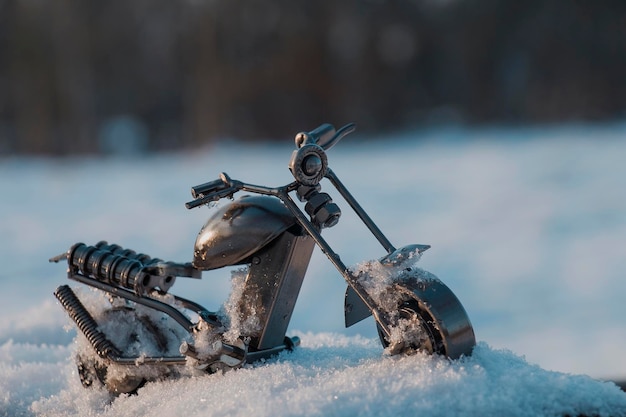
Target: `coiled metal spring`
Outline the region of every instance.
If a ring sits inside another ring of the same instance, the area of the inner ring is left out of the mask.
[[[72,246],[68,252],[67,259],[71,271],[114,285],[119,285],[126,288],[135,290],[136,293],[141,293],[145,284],[149,282],[150,276],[144,270],[144,266],[155,264],[163,260],[122,248],[115,244],[108,245],[104,240],[93,246],[88,246],[83,243],[78,243]]]
[[[68,285],[62,285],[57,288],[54,294],[68,314],[89,342],[98,355],[102,358],[106,359],[114,357],[118,357],[122,354],[117,348],[103,333],[98,330],[98,325],[91,315]]]

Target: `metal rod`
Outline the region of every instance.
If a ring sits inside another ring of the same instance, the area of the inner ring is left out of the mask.
[[[131,366],[144,365],[185,365],[186,361],[186,356],[157,357],[129,357],[131,358],[115,356],[109,355],[107,359],[119,365]]]
[[[227,177],[222,180],[234,189],[278,197],[287,207],[294,216],[299,224],[305,229],[319,247],[344,278],[349,286],[353,288],[356,293],[372,314],[386,337],[390,337],[390,331],[385,320],[381,317],[381,313],[377,310],[375,302],[343,263],[338,255],[323,238],[318,230],[304,215],[300,209],[291,198],[288,193],[297,189],[299,185],[297,181],[281,187],[274,188],[244,183],[240,181],[236,181]],[[394,247],[337,177],[329,168],[326,176],[340,193],[376,238],[389,253],[396,251]]]
[[[160,311],[170,316],[190,333],[195,325],[184,314],[175,308],[169,305],[154,299],[140,296],[128,290],[115,286],[81,275],[82,274],[69,273],[68,278],[99,289],[109,293],[115,295]]]
[[[385,321],[381,319],[380,313],[377,309],[374,301],[361,285],[353,274],[349,270],[341,260],[338,254],[332,250],[330,246],[313,225],[304,215],[295,203],[287,193],[284,192],[278,195],[295,217],[297,221],[308,233],[322,251],[345,279],[347,283],[355,292],[372,313],[376,320],[380,325],[382,330],[386,337],[390,337],[390,332]]]
[[[326,176],[352,208],[359,217],[372,233],[385,249],[389,253],[393,253],[396,249],[383,233],[364,210],[339,179],[329,167]]]
[[[355,292],[371,312],[376,321],[380,326],[381,330],[388,339],[391,336],[389,327],[378,310],[374,301],[360,284],[355,276],[351,274],[349,270],[341,260],[338,254],[333,250],[313,224],[307,219],[299,208],[291,198],[288,193],[294,191],[299,185],[296,181],[283,187],[272,188],[242,183],[240,183],[240,189],[246,191],[275,196],[279,198],[287,207],[294,216],[299,224],[304,228],[313,239],[318,246],[344,278],[347,283]],[[331,176],[336,182],[331,181],[342,195],[372,232],[391,254],[395,249],[351,195],[335,175],[331,171]]]
[[[291,343],[287,343],[283,344],[267,349],[257,351],[247,352],[246,361],[248,363],[252,363],[256,361],[261,359],[265,359],[275,355],[285,350],[292,350],[296,346],[300,345],[300,339],[296,336],[286,339],[291,339]]]

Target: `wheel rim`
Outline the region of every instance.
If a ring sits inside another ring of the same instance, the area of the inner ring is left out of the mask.
[[[106,386],[107,390],[115,395],[123,394],[133,394],[147,382],[146,378],[131,371],[140,369],[133,367],[124,368],[123,372],[118,372],[116,377],[112,378],[107,371],[109,367],[120,366],[93,358],[94,352],[88,353],[78,353],[76,359],[79,377],[83,386],[87,388],[94,386]],[[131,308],[114,308],[104,312],[101,323],[116,322],[121,324],[116,330],[123,333],[125,342],[134,341],[141,343],[149,342],[165,353],[167,346],[167,338],[161,329],[152,322],[147,316],[139,315]],[[134,327],[128,327],[128,323],[123,323],[123,319],[130,316],[134,318]],[[151,335],[152,341],[142,340],[147,335]],[[126,349],[125,345],[122,350]]]
[[[377,324],[378,335],[384,347],[389,350],[391,354],[410,354],[417,351],[421,351],[430,354],[435,354],[446,355],[445,345],[442,340],[442,337],[435,326],[432,318],[428,316],[426,312],[420,309],[418,303],[414,300],[402,302],[398,309],[398,319],[400,330],[403,334],[403,341],[396,341],[393,347],[382,330],[381,326]]]
[[[391,319],[387,326],[391,331],[404,333],[403,329],[398,330],[398,323],[408,329],[407,335],[393,337],[392,345],[387,339],[379,324],[377,324],[379,336],[382,344],[393,354],[400,353],[410,353],[414,351],[423,351],[440,354],[453,359],[470,355],[476,343],[473,328],[465,310],[458,299],[444,283],[434,277],[426,280],[408,278],[390,288],[399,301],[387,313]],[[421,331],[423,335],[423,343],[415,343],[411,333],[411,326]],[[402,320],[409,321],[409,325],[402,324]]]

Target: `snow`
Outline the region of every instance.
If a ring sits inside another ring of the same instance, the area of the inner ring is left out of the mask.
[[[600,379],[626,379],[624,308],[626,256],[626,195],[623,191],[626,125],[576,125],[537,129],[435,129],[388,135],[381,141],[371,141],[355,133],[329,151],[329,163],[396,247],[413,243],[431,244],[418,266],[437,275],[459,297],[473,323],[479,343],[472,357],[455,361],[419,354],[403,357],[385,355],[371,319],[343,330],[344,282],[322,253],[315,251],[288,333],[301,336],[302,346],[273,360],[232,372],[148,384],[135,396],[121,396],[113,401],[104,390],[81,388],[72,356],[80,343],[52,293],[57,286],[68,283],[63,266],[46,262],[79,241],[91,244],[104,240],[167,260],[189,261],[197,232],[211,213],[206,209],[185,210],[183,203],[191,199],[188,187],[217,178],[220,170],[239,180],[275,186],[291,180],[287,167],[293,142],[269,145],[229,142],[196,152],[128,159],[69,158],[62,160],[31,158],[0,159],[0,280],[3,287],[0,302],[0,416],[121,416],[166,415],[370,415],[626,415],[626,396],[613,384]],[[323,233],[347,265],[356,266],[385,254],[376,240],[370,237],[340,197],[326,184],[325,189],[344,210],[339,224]],[[171,291],[217,311],[229,298],[231,271],[205,272],[202,280],[179,278]]]

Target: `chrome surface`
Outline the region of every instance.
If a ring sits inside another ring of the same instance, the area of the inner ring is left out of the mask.
[[[214,269],[229,265],[236,265],[263,247],[295,223],[293,216],[278,199],[264,196],[245,196],[218,209],[209,219],[198,235],[195,243],[193,264],[196,268],[204,270]]]
[[[252,193],[217,208],[197,235],[192,263],[168,262],[103,242],[90,246],[77,242],[68,252],[51,259],[54,263],[66,258],[68,265],[68,278],[108,293],[112,303],[124,303],[123,312],[135,315],[143,333],[164,339],[163,332],[182,326],[190,339],[180,341],[180,356],[161,348],[152,356],[138,356],[127,346],[115,346],[68,286],[60,286],[54,294],[101,359],[91,354],[79,358],[79,373],[85,387],[98,380],[116,392],[134,392],[148,380],[179,376],[180,366],[192,365],[207,372],[218,372],[267,358],[299,344],[299,339],[285,336],[314,246],[318,246],[348,284],[344,306],[346,327],[373,315],[382,342],[392,354],[421,350],[446,356],[452,359],[470,355],[476,342],[474,331],[464,308],[450,289],[433,275],[412,267],[429,245],[409,245],[396,249],[330,168],[326,151],[356,128],[353,123],[336,130],[332,125],[324,124],[313,130],[295,135],[296,150],[292,154],[289,167],[295,181],[283,186],[271,187],[246,183],[233,179],[223,172],[218,179],[192,187],[193,200],[185,204],[189,209],[231,198],[238,192]],[[322,230],[336,225],[341,215],[341,210],[328,193],[322,192],[321,181],[325,178],[330,182],[386,251],[378,266],[389,267],[393,278],[381,288],[373,289],[361,274],[348,268],[321,234]],[[223,333],[228,331],[228,320],[192,301],[166,293],[179,276],[201,278],[201,271],[243,264],[248,266],[235,315],[260,323],[227,342]],[[138,313],[137,304],[167,315],[177,323],[165,324],[149,321]],[[194,349],[194,342],[205,341],[208,324],[211,343],[222,344],[214,353],[204,354]],[[124,367],[120,380],[110,382],[105,379],[108,365]],[[140,366],[158,367],[157,377],[142,372]],[[118,330],[131,335],[140,333],[129,325]],[[292,192],[304,208],[295,203]]]
[[[397,249],[380,259],[380,263],[386,266],[398,266],[407,262],[413,261],[416,262],[420,258],[422,253],[429,249],[430,249],[431,245],[417,244],[412,244]]]
[[[415,277],[404,277],[401,283],[395,284],[395,289],[399,294],[404,293],[416,301],[426,320],[432,324],[434,331],[438,333],[443,345],[443,352],[438,352],[452,359],[456,359],[462,356],[470,356],[476,343],[474,331],[466,311],[454,293],[441,281],[433,276],[432,279],[422,279]]]

